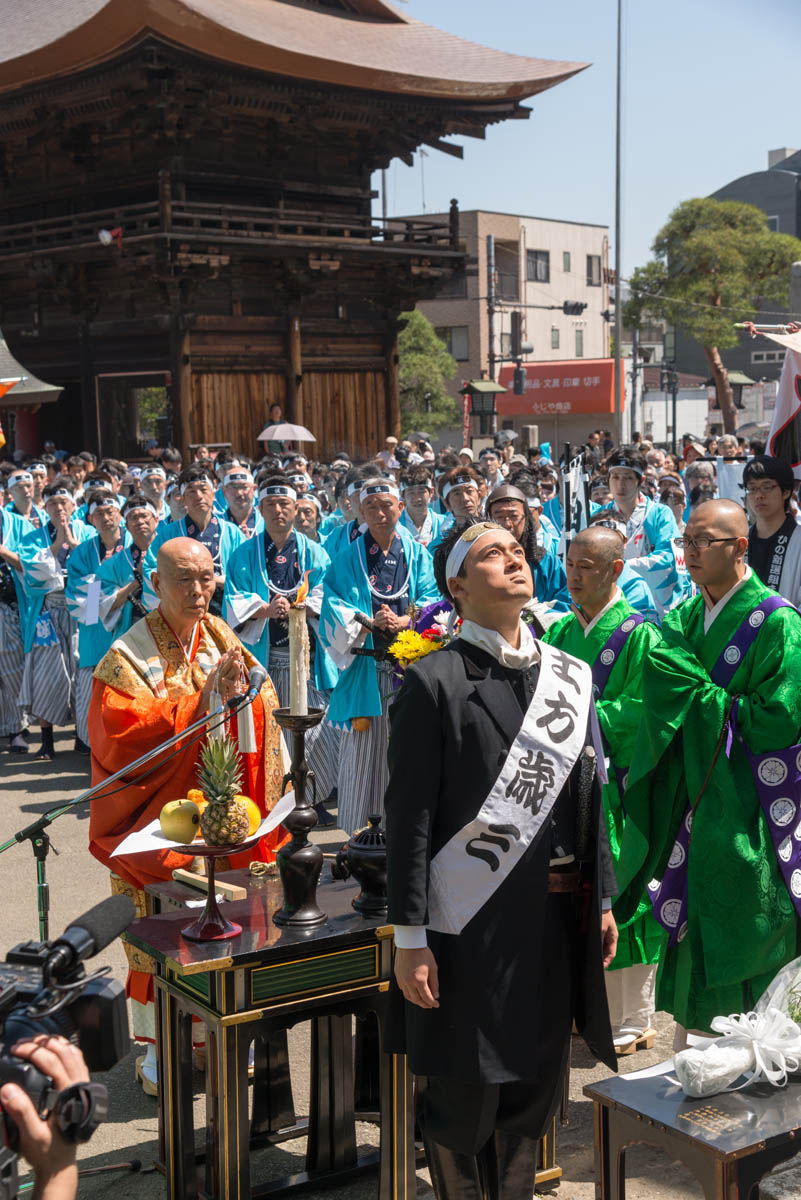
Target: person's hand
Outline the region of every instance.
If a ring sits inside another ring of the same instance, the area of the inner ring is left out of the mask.
[[[20,1151],[33,1168],[36,1184],[34,1195],[42,1200],[70,1200],[77,1192],[76,1146],[63,1138],[52,1117],[42,1121],[27,1094],[15,1084],[5,1084],[0,1091],[0,1102],[18,1129]],[[39,1035],[14,1045],[11,1053],[28,1061],[52,1080],[59,1092],[73,1084],[89,1081],[89,1072],[80,1049],[61,1036]]]
[[[439,995],[438,972],[436,961],[430,949],[426,947],[417,949],[396,949],[394,967],[395,978],[406,1000],[424,1009],[439,1008]]]
[[[373,618],[373,624],[377,629],[386,630],[389,628],[389,620],[393,613],[383,604]]]
[[[244,672],[244,660],[241,652],[238,648],[234,648],[223,655],[217,667],[216,689],[224,703],[242,691]]]
[[[266,618],[271,619],[285,620],[288,618],[290,606],[286,597],[282,596],[276,596],[267,604],[262,606],[262,610]]]
[[[607,968],[612,962],[616,956],[618,940],[618,929],[611,909],[602,913],[601,926],[602,937],[603,967]]]
[[[409,627],[411,623],[411,616],[401,616],[397,615],[384,605],[375,616],[374,623],[377,627],[384,630],[389,633],[396,633],[401,630]]]

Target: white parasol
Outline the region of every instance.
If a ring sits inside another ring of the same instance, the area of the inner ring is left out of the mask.
[[[258,441],[274,441],[278,442],[289,441],[316,442],[316,438],[306,427],[285,422],[268,425],[258,436]]]

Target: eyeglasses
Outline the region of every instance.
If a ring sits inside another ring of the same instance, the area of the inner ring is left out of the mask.
[[[775,482],[771,482],[758,487],[745,487],[746,495],[750,497],[764,495],[768,494],[780,485]]]
[[[705,536],[700,536],[697,538],[691,538],[680,536],[673,539],[674,546],[678,549],[696,549],[700,551],[706,551],[714,543],[721,543],[739,540],[737,537],[721,538],[712,538]]]

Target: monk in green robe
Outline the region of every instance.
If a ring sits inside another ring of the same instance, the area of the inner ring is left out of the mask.
[[[657,628],[637,613],[623,596],[616,582],[623,568],[624,539],[616,529],[596,525],[579,533],[569,546],[566,567],[568,589],[573,603],[572,612],[547,629],[543,640],[588,663],[592,669],[597,713],[608,761],[608,783],[603,787],[602,797],[613,858],[617,862],[625,822],[621,795],[641,717],[643,661],[660,638]],[[646,899],[620,931],[617,955],[605,975],[615,1048],[620,1055],[651,1047],[656,1033],[651,1026],[655,1010],[654,987],[662,935]]]
[[[626,821],[618,868],[619,895],[615,914],[625,922],[637,912],[650,881],[657,880],[654,910],[665,930],[657,982],[657,1006],[673,1014],[680,1026],[676,1044],[680,1048],[685,1030],[709,1031],[713,1017],[750,1010],[781,967],[799,954],[799,923],[778,856],[794,853],[790,836],[775,850],[766,814],[795,808],[792,773],[782,794],[781,784],[790,772],[777,756],[755,770],[748,755],[776,755],[799,742],[801,723],[801,614],[762,584],[745,562],[748,528],[744,510],[732,501],[709,501],[692,514],[682,538],[688,570],[700,593],[666,614],[661,641],[644,661],[642,722],[634,748],[625,797]],[[761,803],[757,783],[764,792],[766,780],[775,799]]]

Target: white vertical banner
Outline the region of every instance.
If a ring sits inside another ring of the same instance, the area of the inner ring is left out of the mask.
[[[796,479],[801,479],[801,353],[788,347],[783,364],[767,445],[767,453],[785,461],[792,467]]]

